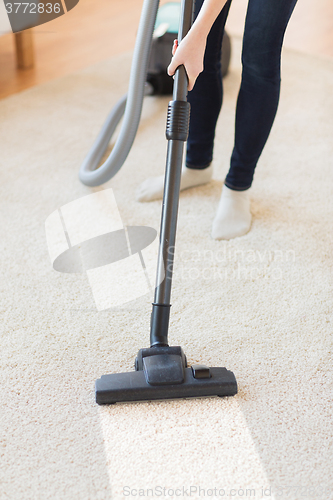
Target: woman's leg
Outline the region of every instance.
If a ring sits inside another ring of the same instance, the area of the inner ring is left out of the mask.
[[[221,70],[221,48],[225,25],[230,8],[231,0],[229,0],[224,7],[214,23],[208,36],[204,60],[204,69],[197,79],[194,88],[188,95],[188,101],[191,106],[191,115],[189,133],[187,144],[186,166],[193,169],[203,169],[209,166],[213,157],[213,149],[216,123],[221,109],[223,97],[223,88]],[[203,3],[203,0],[196,0],[195,5],[195,17],[197,16]]]
[[[242,62],[243,67],[242,80],[237,102],[235,130],[235,142],[231,160],[230,169],[224,183],[231,189],[243,191],[251,186],[256,165],[267,140],[277,112],[280,90],[280,68],[281,52],[284,34],[289,20],[297,0],[249,0],[243,41]]]
[[[249,0],[244,32],[242,58],[243,69],[242,80],[237,102],[235,130],[235,142],[229,171],[226,177],[216,216],[213,223],[212,236],[216,239],[229,239],[246,234],[249,230],[251,225],[250,199],[248,190],[251,186],[256,165],[268,138],[273,123],[275,118],[279,100],[280,88],[280,68],[281,52],[284,34],[289,20],[297,0]]]
[[[212,177],[212,168],[210,164],[212,160],[216,122],[221,108],[222,102],[221,47],[225,24],[232,0],[228,0],[226,4],[213,25],[208,37],[204,61],[204,70],[199,76],[192,91],[188,95],[188,100],[191,105],[191,114],[189,136],[187,144],[186,166],[182,167],[181,190],[204,184],[210,181]],[[164,175],[148,178],[137,188],[136,197],[137,201],[150,201],[162,198],[163,194]],[[204,0],[195,0],[195,17],[198,15]]]

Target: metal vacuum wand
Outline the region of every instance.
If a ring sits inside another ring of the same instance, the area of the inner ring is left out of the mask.
[[[173,101],[169,102],[167,119],[166,136],[168,143],[161,222],[160,235],[160,243],[158,259],[156,287],[151,320],[151,330],[150,339],[151,347],[168,345],[168,328],[169,324],[171,291],[175,245],[180,188],[182,164],[184,145],[188,137],[190,114],[190,105],[187,100],[188,79],[184,65],[176,69],[173,93]],[[180,28],[178,34],[178,44],[191,28],[193,18],[193,0],[186,0],[182,5]]]

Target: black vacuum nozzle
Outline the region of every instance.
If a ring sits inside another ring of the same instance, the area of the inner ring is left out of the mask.
[[[211,396],[234,396],[237,392],[237,384],[234,374],[225,368],[209,368],[203,365],[195,365],[191,367],[186,367],[186,357],[180,347],[172,347],[164,346],[140,350],[136,362],[136,371],[124,373],[104,375],[96,381],[95,390],[97,404],[113,404],[119,402],[133,402],[138,401],[183,398]]]

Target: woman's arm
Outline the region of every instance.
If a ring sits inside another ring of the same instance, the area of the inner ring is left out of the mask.
[[[167,71],[171,77],[180,65],[184,65],[186,69],[189,80],[188,91],[192,90],[194,86],[196,79],[203,69],[203,62],[207,37],[213,24],[228,0],[205,0],[196,19],[187,35],[183,39],[179,45],[175,42],[173,49],[173,57]]]

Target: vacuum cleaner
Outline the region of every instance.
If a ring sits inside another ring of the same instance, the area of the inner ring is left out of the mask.
[[[188,80],[184,66],[180,66],[176,71],[174,80],[173,99],[169,104],[167,115],[166,137],[168,142],[160,237],[155,294],[152,308],[150,330],[150,347],[141,349],[135,359],[135,371],[131,372],[104,375],[95,382],[96,402],[100,405],[147,400],[157,400],[211,396],[234,396],[237,392],[237,383],[233,373],[223,367],[209,367],[201,364],[188,367],[186,356],[180,346],[169,346],[168,339],[172,274],[178,210],[183,150],[188,136],[190,113],[190,105],[187,101]],[[182,39],[190,29],[193,19],[193,0],[182,0],[180,27],[178,33],[178,41]]]

